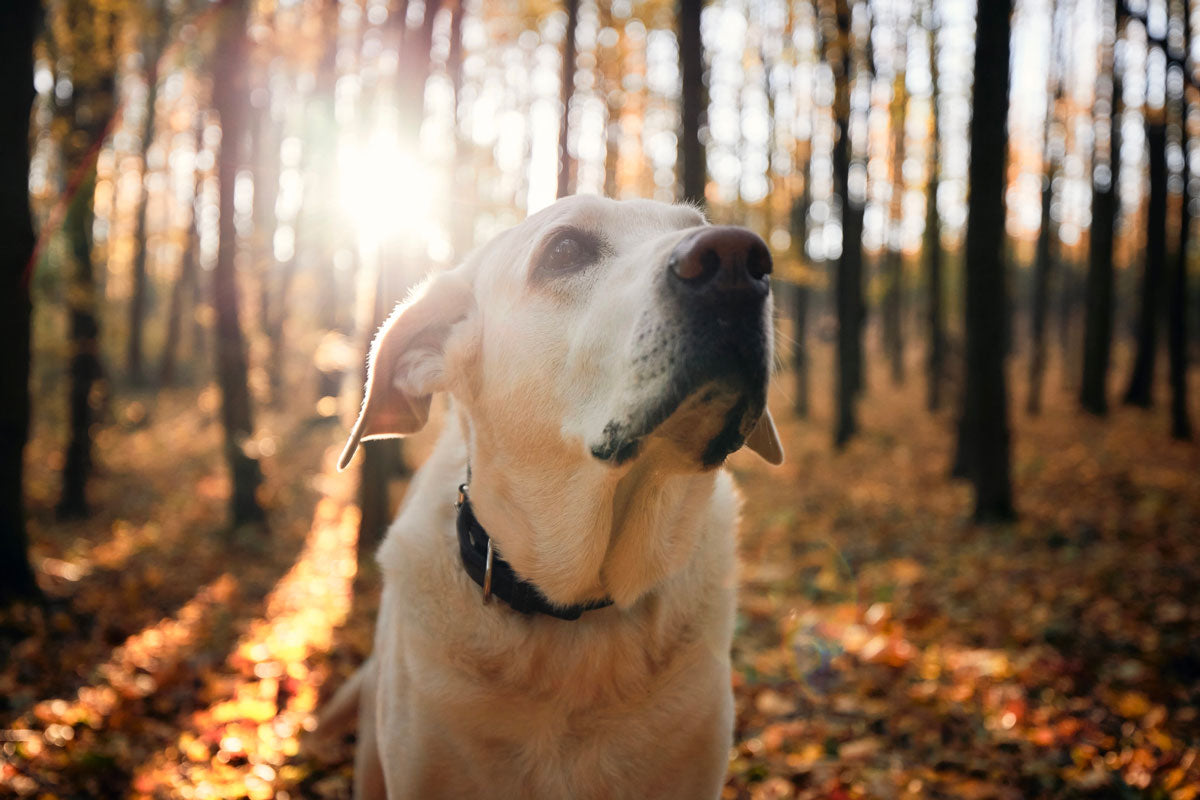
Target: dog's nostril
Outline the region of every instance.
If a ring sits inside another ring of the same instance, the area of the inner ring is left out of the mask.
[[[720,255],[712,249],[699,250],[692,248],[681,254],[677,252],[672,254],[668,262],[668,267],[675,276],[682,280],[692,282],[710,279],[720,269]]]
[[[700,277],[704,279],[710,278],[717,273],[720,268],[721,262],[721,258],[718,252],[713,249],[706,249],[701,254],[699,260],[701,268]]]
[[[761,279],[772,272],[772,260],[769,252],[755,248],[747,255],[746,269],[751,278],[757,280]]]

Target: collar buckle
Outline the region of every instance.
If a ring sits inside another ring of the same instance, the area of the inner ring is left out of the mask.
[[[486,558],[484,575],[482,587],[482,595],[484,604],[488,604],[492,596],[492,583],[494,567],[494,546],[489,536],[487,544]]]

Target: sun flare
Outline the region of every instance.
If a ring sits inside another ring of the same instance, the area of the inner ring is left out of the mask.
[[[437,238],[440,222],[438,211],[445,207],[445,188],[439,174],[393,131],[378,129],[364,141],[348,137],[339,146],[339,200],[344,211],[355,227],[362,245],[369,247],[396,240],[427,245]]]

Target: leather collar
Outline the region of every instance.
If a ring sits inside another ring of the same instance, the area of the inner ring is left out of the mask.
[[[585,612],[613,605],[611,598],[564,607],[551,604],[533,584],[519,578],[508,563],[500,556],[486,531],[475,517],[468,497],[466,483],[459,486],[456,526],[462,563],[467,573],[483,590],[484,603],[494,596],[502,600],[515,610],[525,615],[542,614],[562,620],[576,620]]]

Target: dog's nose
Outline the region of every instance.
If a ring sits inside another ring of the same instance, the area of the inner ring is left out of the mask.
[[[679,284],[713,300],[738,296],[765,297],[769,289],[769,275],[772,270],[772,259],[766,243],[752,231],[737,226],[711,226],[687,237],[676,246],[668,260],[668,269]]]

